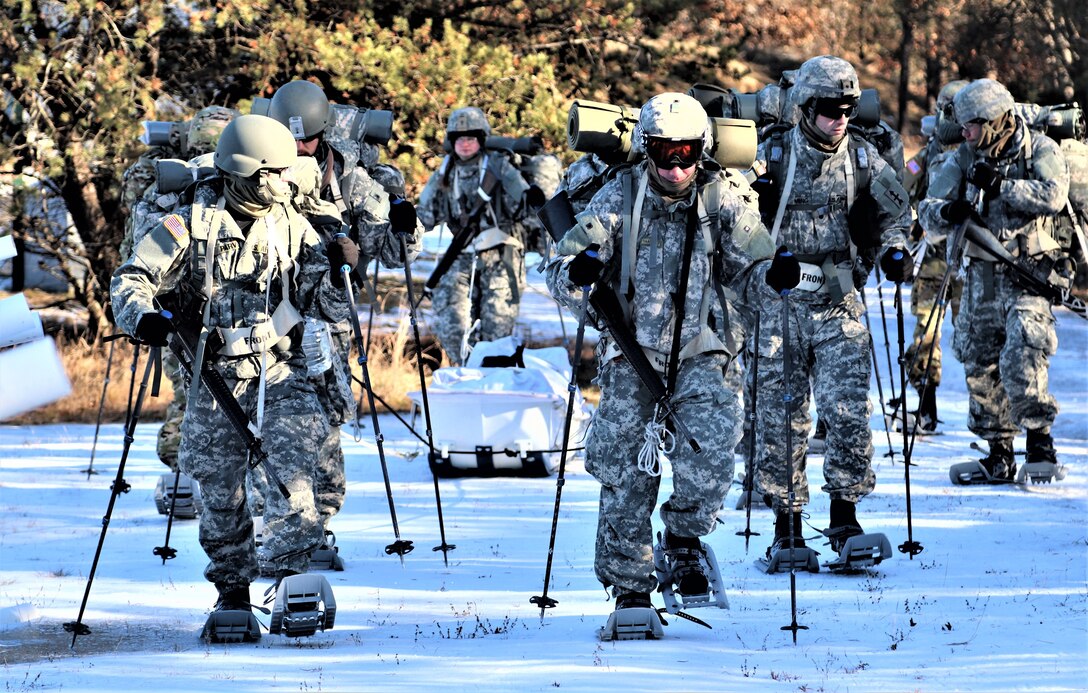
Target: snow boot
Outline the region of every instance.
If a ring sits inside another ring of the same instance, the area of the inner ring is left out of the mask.
[[[842,499],[831,499],[829,528],[823,531],[836,557],[824,565],[833,572],[852,572],[878,564],[891,556],[890,542],[883,533],[865,534],[856,517],[856,504]]]
[[[277,579],[269,629],[272,634],[282,634],[288,637],[305,637],[314,635],[318,629],[323,631],[332,629],[335,621],[336,604],[331,586],[324,576],[315,574],[297,574],[289,570],[282,570],[277,572]]]
[[[252,612],[252,605],[250,601],[249,586],[216,584],[219,596],[213,612],[209,616],[202,631],[201,638],[208,643],[227,643],[254,642],[260,640],[261,636],[258,623]]]
[[[976,461],[956,464],[950,467],[949,473],[952,483],[958,485],[998,484],[1014,483],[1017,469],[1013,451],[1013,443],[1011,438],[1000,438],[989,441],[990,452],[987,457]]]
[[[653,606],[649,594],[644,592],[633,592],[625,591],[616,596],[616,605],[605,626],[598,630],[598,636],[602,641],[623,640],[643,640],[660,639],[664,635],[662,626],[664,621]]]
[[[808,450],[808,454],[824,454],[826,451],[826,444],[827,426],[824,420],[818,416],[814,431],[809,441]]]
[[[806,546],[803,536],[801,512],[777,511],[775,525],[775,535],[772,545],[767,549],[765,557],[758,560],[767,573],[790,572],[797,570],[806,570],[814,573],[819,571],[819,563],[816,551]],[[791,519],[793,526],[793,540],[791,545],[790,536],[790,527]]]
[[[1064,480],[1066,474],[1066,468],[1058,462],[1052,438],[1049,432],[1042,429],[1027,430],[1027,454],[1025,463],[1017,476],[1017,482],[1024,485],[1029,479],[1033,484]]]
[[[329,530],[324,530],[324,540],[320,547],[316,549],[311,553],[309,566],[308,570],[313,571],[325,570],[340,571],[345,570],[345,565],[338,553],[339,549],[336,545],[336,538],[334,533]]]
[[[919,408],[915,410],[907,412],[905,420],[907,433],[915,433],[920,436],[937,435],[937,424],[941,421],[937,418],[936,397],[936,387],[928,387],[924,396],[920,398]],[[891,413],[886,415],[886,421],[890,428],[898,433],[902,433],[904,424],[902,396],[889,400],[888,404],[891,408]]]
[[[697,538],[681,537],[673,534],[666,530],[663,535],[659,533],[657,542],[653,548],[654,565],[659,585],[668,613],[677,614],[681,607],[690,608],[713,607],[728,608],[728,600],[725,594],[716,558],[711,548]]]

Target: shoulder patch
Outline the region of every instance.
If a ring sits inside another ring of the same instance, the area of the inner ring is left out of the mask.
[[[188,235],[188,231],[181,216],[175,214],[171,214],[163,219],[163,225],[179,244],[183,244],[185,239]]]
[[[909,172],[914,175],[918,175],[921,170],[921,166],[916,160],[912,158],[906,163],[906,167]]]

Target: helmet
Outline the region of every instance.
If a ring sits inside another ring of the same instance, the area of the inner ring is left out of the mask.
[[[809,59],[803,63],[796,73],[796,81],[791,90],[791,98],[795,104],[803,109],[812,99],[821,98],[845,100],[859,100],[861,93],[857,73],[850,63],[836,56],[824,55]]]
[[[968,84],[958,91],[953,98],[956,120],[963,125],[976,120],[993,121],[1015,108],[1015,101],[1006,87],[997,81],[990,79],[979,79]]]
[[[297,158],[294,138],[284,125],[269,117],[251,114],[238,116],[225,127],[217,145],[214,158],[215,166],[227,175],[249,178],[262,169],[284,169],[295,164]]]
[[[702,105],[692,96],[675,92],[666,92],[652,97],[640,110],[635,140],[644,145],[645,139],[649,137],[672,140],[688,140],[704,138],[709,132],[707,115]]]
[[[936,107],[939,112],[947,106],[953,103],[953,99],[957,93],[970,83],[966,80],[954,80],[944,85],[939,92],[936,101]]]
[[[463,107],[453,111],[449,116],[446,129],[447,137],[451,142],[459,136],[466,135],[476,135],[481,141],[481,146],[484,146],[484,139],[491,134],[491,129],[486,116],[479,107]]]
[[[190,121],[187,136],[187,154],[190,159],[213,151],[223,130],[240,113],[233,109],[217,106],[209,106],[198,111]]]
[[[330,111],[329,101],[320,86],[306,80],[295,80],[281,86],[274,94],[269,104],[267,115],[286,126],[295,140],[309,139],[323,132],[329,123]]]

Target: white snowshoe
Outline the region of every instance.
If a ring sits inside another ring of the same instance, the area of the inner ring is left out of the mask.
[[[745,482],[746,478],[744,473],[740,472],[734,480],[734,484],[739,486],[741,490],[735,505],[735,510],[745,510],[749,502],[753,510],[760,509],[769,509],[762,497],[753,488],[750,492],[745,489]]]
[[[202,510],[203,505],[198,483],[184,474],[169,473],[161,475],[157,482],[154,493],[154,498],[157,510],[162,515],[169,515],[173,503],[174,519],[193,519],[198,518]],[[175,481],[177,481],[177,488],[175,493]]]
[[[1046,483],[1063,480],[1066,476],[1067,472],[1065,466],[1056,462],[1027,462],[1021,468],[1016,478],[1017,484],[1026,485],[1029,481],[1033,484]]]
[[[617,597],[616,609],[609,617],[606,625],[598,630],[598,636],[601,641],[632,640],[649,640],[660,639],[664,637],[663,627],[664,621],[653,606],[647,593],[627,593]]]
[[[694,551],[690,549],[671,549],[672,555],[664,549],[662,535],[658,532],[658,542],[653,546],[654,565],[659,585],[658,590],[662,593],[667,613],[678,614],[682,607],[686,609],[712,607],[723,609],[729,608],[729,603],[723,586],[717,561],[713,550],[704,542],[700,541],[701,551]],[[680,581],[677,573],[684,569],[674,564],[674,558],[678,555],[696,559],[700,568],[708,583],[707,591],[700,594],[684,594],[676,589]]]
[[[941,435],[937,428],[939,420],[916,411],[911,411],[906,414],[907,433],[915,433],[919,436]],[[897,433],[903,433],[903,417],[901,411],[897,410],[885,415],[886,424],[893,431]]]
[[[860,533],[848,536],[849,528],[827,529],[823,532],[828,538],[833,551],[837,551],[837,556],[824,564],[831,572],[838,573],[854,572],[877,565],[892,555],[890,542],[884,533]]]
[[[312,574],[299,574],[282,577],[277,587],[269,628],[271,634],[282,634],[288,637],[305,637],[314,635],[318,629],[323,631],[332,629],[335,621],[336,604],[331,586],[324,576]]]
[[[1013,476],[993,475],[978,459],[967,462],[954,464],[949,469],[949,476],[952,483],[956,485],[1008,484],[1014,483]],[[1015,475],[1015,466],[1012,471]]]
[[[777,540],[767,551],[766,555],[757,559],[757,564],[769,574],[802,570],[814,573],[819,572],[819,566],[818,553],[810,547],[804,546],[789,548],[788,541],[779,543]]]
[[[325,540],[323,544],[312,552],[310,556],[309,571],[341,571],[345,570],[345,565],[338,553],[339,549],[336,545],[336,538],[334,533],[329,530],[324,531]]]
[[[249,602],[249,587],[229,591],[221,594],[214,610],[210,613],[201,633],[201,639],[209,643],[228,643],[255,642],[261,639],[260,629]]]

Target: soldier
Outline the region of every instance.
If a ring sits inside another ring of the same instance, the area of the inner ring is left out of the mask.
[[[801,509],[809,500],[805,460],[810,421],[809,400],[814,394],[818,411],[828,424],[823,489],[831,496],[829,528],[825,531],[835,552],[840,552],[849,538],[864,533],[856,517],[856,503],[874,489],[869,392],[870,377],[869,338],[853,276],[860,246],[881,248],[884,271],[892,281],[902,281],[910,272],[909,254],[893,261],[895,252],[905,249],[905,234],[911,219],[905,191],[873,145],[847,132],[849,120],[856,112],[860,90],[855,69],[846,61],[831,55],[809,59],[800,67],[791,97],[800,107],[800,121],[780,137],[761,141],[753,168],[764,217],[775,243],[789,247],[800,263],[802,280],[789,300],[791,324],[795,322],[788,344],[783,344],[782,322],[781,277],[767,275],[774,291],[763,289],[749,298],[762,312],[758,359],[757,484],[776,512],[775,539],[768,551],[769,569],[774,569],[776,552],[789,548],[789,527],[793,523],[797,555],[807,560],[809,554],[801,537]],[[853,226],[849,222],[855,203],[869,211],[869,218]],[[783,396],[787,386],[793,397],[793,419],[786,422]],[[789,504],[787,475],[792,473],[796,493],[793,507]],[[792,426],[792,460],[786,456],[786,426]],[[791,382],[784,383],[785,359],[790,359]]]
[[[190,166],[198,167],[211,156],[225,126],[239,114],[236,110],[218,106],[210,106],[199,110],[187,124],[184,145],[175,149],[161,146],[152,148],[123,174],[124,198],[129,210],[125,226],[125,233],[121,246],[121,259],[127,259],[135,243],[158,218],[166,214],[178,203],[178,193],[161,191],[156,178],[157,162],[160,158],[173,158],[190,159]],[[178,471],[177,458],[180,441],[180,430],[185,408],[185,382],[179,366],[171,354],[164,355],[164,370],[171,380],[173,395],[157,438],[157,452],[159,459],[173,471]]]
[[[376,257],[386,268],[399,268],[418,255],[422,230],[410,201],[399,199],[391,205],[389,192],[362,168],[360,154],[367,150],[372,165],[389,185],[403,192],[403,178],[395,168],[377,164],[373,145],[359,143],[337,135],[340,131],[330,129],[330,103],[320,87],[310,81],[296,80],[280,86],[269,103],[269,116],[288,127],[295,139],[301,183],[309,172],[309,186],[303,182],[299,208],[312,219],[323,241],[328,242],[346,225],[365,258],[357,267],[361,282],[365,284],[367,259]],[[326,412],[330,428],[320,455],[315,482],[316,502],[326,536],[332,539],[329,523],[343,505],[346,489],[343,453],[340,440],[340,427],[354,416],[355,402],[351,386],[350,355],[353,337],[351,323],[344,320],[330,325],[313,323],[309,325],[312,339],[329,344],[329,357],[311,364],[311,374],[317,381],[318,395]],[[258,474],[253,485],[257,496],[266,493],[266,486]],[[402,257],[400,235],[406,240],[407,258]],[[342,561],[331,555],[333,567],[342,568]],[[323,546],[323,550],[333,550],[333,542]]]
[[[485,151],[485,140],[492,130],[484,113],[479,107],[465,107],[452,111],[445,131],[454,151],[431,176],[420,196],[418,214],[427,230],[445,221],[455,234],[461,232],[458,220],[476,210],[463,232],[470,234],[468,244],[441,277],[432,276],[428,283],[434,290],[433,305],[436,322],[435,329],[450,366],[459,366],[467,353],[474,321],[480,321],[476,341],[493,341],[512,334],[518,317],[521,292],[525,287],[524,244],[516,226],[529,213],[530,203],[543,203],[543,194],[538,188],[535,195],[514,164],[502,153]]]
[[[314,504],[313,469],[328,426],[299,346],[303,317],[334,321],[345,320],[348,305],[340,287],[340,267],[358,262],[358,249],[348,238],[335,239],[324,252],[312,227],[290,206],[292,188],[283,175],[296,161],[294,138],[280,123],[262,116],[246,115],[233,120],[223,132],[213,157],[220,176],[196,187],[190,201],[151,227],[113,277],[111,292],[117,323],[125,332],[150,345],[164,346],[176,325],[200,337],[196,350],[232,385],[236,399],[260,434],[269,464],[291,492],[288,498],[273,490],[265,500],[264,519],[270,530],[264,545],[278,578],[306,571],[309,552],[321,544],[321,528]],[[210,560],[204,575],[220,592],[215,611],[250,610],[249,586],[258,574],[252,519],[244,493],[249,452],[199,379],[195,377],[183,423],[178,465],[201,485],[204,502],[199,539]],[[156,307],[156,298],[173,307],[174,321]]]
[[[939,291],[948,267],[946,261],[946,238],[941,227],[926,229],[919,218],[912,229],[912,237],[916,242],[924,239],[925,245],[922,262],[913,280],[911,292],[911,311],[916,320],[912,341],[904,356],[911,366],[908,375],[911,384],[919,394],[919,407],[915,414],[918,434],[924,435],[936,432],[938,422],[936,392],[941,380],[941,324],[935,322]],[[953,154],[963,137],[952,106],[954,95],[969,82],[956,80],[945,85],[937,95],[935,127],[925,146],[906,166],[910,179],[907,188],[912,205],[916,206],[926,197],[930,180],[935,177],[944,161]],[[945,299],[955,317],[958,313],[963,283],[955,271],[949,278]]]
[[[757,213],[741,196],[751,191],[746,184],[727,177],[711,160],[701,158],[710,137],[706,113],[696,100],[684,94],[667,93],[655,96],[642,107],[634,139],[647,158],[608,181],[578,217],[579,225],[568,231],[546,273],[551,294],[574,311],[580,309],[583,286],[602,281],[626,298],[627,316],[609,316],[610,324],[625,323],[673,394],[672,403],[703,451],[698,455],[681,439],[669,456],[674,474],[673,493],[659,510],[666,529],[661,545],[671,569],[667,587],[685,595],[708,594],[708,577],[701,564],[706,548],[699,538],[712,532],[733,472],[733,449],[741,433],[737,397],[725,387],[724,371],[734,355],[727,346],[729,332],[714,288],[715,282],[740,283],[753,260],[771,256],[772,246]],[[601,397],[586,448],[586,467],[602,485],[595,560],[596,577],[616,596],[616,611],[650,608],[650,593],[659,586],[652,557],[651,515],[657,501],[660,469],[652,442],[648,455],[640,455],[647,425],[662,424],[630,360],[622,357],[612,332],[606,330],[597,346]],[[684,296],[682,309],[674,307],[673,292]],[[684,266],[688,268],[687,287],[681,286]],[[674,339],[674,323],[680,321],[679,339]]]
[[[1059,406],[1047,388],[1049,359],[1057,347],[1054,317],[1048,300],[1018,286],[1016,274],[969,241],[965,250],[967,269],[960,309],[954,324],[953,351],[964,366],[969,396],[968,429],[989,442],[989,455],[964,477],[952,479],[958,483],[1001,483],[1017,478],[1012,441],[1020,428],[1027,429],[1027,471],[1032,477],[1061,478],[1064,474],[1057,460],[1050,431]],[[1025,261],[1051,257],[1060,251],[1052,236],[1053,218],[1066,204],[1070,179],[1060,147],[1047,135],[1029,130],[1006,87],[994,80],[980,79],[958,90],[952,103],[965,140],[930,181],[928,195],[918,211],[927,229],[961,227],[970,219],[983,226],[1017,257]]]

